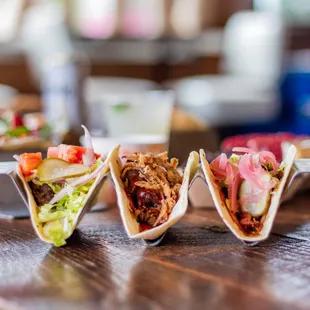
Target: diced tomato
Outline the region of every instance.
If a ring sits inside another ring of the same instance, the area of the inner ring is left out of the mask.
[[[37,153],[26,153],[19,155],[19,164],[23,174],[25,175],[29,175],[33,172],[31,171],[37,169],[42,161],[42,153],[40,152]]]
[[[58,158],[65,160],[72,163],[83,163],[83,155],[85,154],[86,150],[86,149],[82,147],[69,145],[62,144],[58,147],[59,149]]]
[[[48,150],[47,157],[57,158],[62,159],[71,163],[83,163],[83,156],[86,152],[87,150],[88,149],[83,147],[70,145],[61,144],[57,147],[49,147]],[[96,160],[97,159],[101,156],[95,153]]]
[[[58,147],[49,147],[47,153],[47,157],[50,158],[58,158],[58,155],[59,151]]]
[[[14,112],[13,115],[10,126],[10,129],[16,129],[14,128],[18,127],[25,125],[23,124],[23,120],[21,116],[16,112]]]

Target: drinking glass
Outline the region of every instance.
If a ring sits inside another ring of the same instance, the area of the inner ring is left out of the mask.
[[[134,152],[146,152],[159,153],[167,150],[169,144],[170,126],[175,94],[171,91],[143,91],[145,92],[118,94],[107,94],[102,97],[103,107],[103,117],[108,136],[122,145],[123,151]]]

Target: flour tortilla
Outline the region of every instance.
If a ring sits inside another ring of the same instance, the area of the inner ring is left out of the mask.
[[[187,209],[188,203],[188,189],[190,181],[195,175],[199,162],[199,156],[197,152],[194,151],[190,153],[184,172],[182,185],[179,194],[179,198],[170,215],[168,221],[154,228],[139,233],[139,224],[134,215],[129,208],[129,201],[125,191],[121,177],[122,164],[118,156],[118,154],[114,153],[115,157],[110,162],[110,170],[117,195],[118,206],[119,206],[121,216],[127,235],[131,238],[137,238],[147,240],[152,240],[156,239],[166,232],[169,227],[173,225],[183,217]]]
[[[96,178],[88,193],[85,198],[83,206],[78,212],[72,226],[72,231],[69,232],[67,239],[71,236],[73,232],[85,214],[87,212],[95,205],[96,201],[93,196],[97,196],[98,192],[102,184],[101,184],[105,176],[108,174],[110,167],[109,163],[115,152],[117,154],[120,146],[115,146],[108,154],[106,160],[106,166]],[[53,243],[48,237],[44,235],[43,230],[43,226],[38,219],[38,215],[37,211],[38,207],[36,203],[30,187],[28,183],[23,175],[19,166],[17,163],[17,174],[22,182],[27,196],[28,206],[29,211],[32,224],[37,234],[42,241],[49,243]]]
[[[220,195],[220,187],[216,184],[214,176],[211,170],[204,151],[200,149],[200,156],[202,168],[210,191],[216,208],[219,214],[227,226],[232,232],[236,237],[243,241],[248,242],[259,242],[267,239],[270,234],[276,214],[280,204],[282,195],[291,169],[293,165],[296,154],[296,148],[292,145],[288,150],[283,164],[285,165],[284,173],[280,183],[273,193],[271,197],[270,205],[265,218],[263,222],[263,226],[260,232],[256,235],[252,235],[246,234],[232,218],[230,212],[227,208],[225,203],[222,199]]]

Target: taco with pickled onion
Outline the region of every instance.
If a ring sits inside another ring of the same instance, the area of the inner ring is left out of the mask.
[[[117,146],[104,158],[94,152],[88,130],[83,126],[85,132],[86,148],[82,147],[62,144],[57,147],[50,147],[47,152],[47,158],[42,159],[42,153],[26,153],[14,156],[17,161],[17,173],[23,184],[27,197],[31,220],[36,232],[41,240],[59,246],[66,244],[66,240],[70,237],[82,217],[94,204],[93,197],[94,192],[99,190],[101,182],[109,170],[109,161],[113,153],[119,151]]]
[[[199,156],[197,152],[191,152],[183,173],[178,168],[178,160],[175,158],[168,159],[167,151],[158,155],[150,154],[135,153],[124,158],[124,164],[117,155],[110,162],[110,170],[115,185],[121,216],[128,236],[132,238],[139,238],[149,240],[155,239],[162,235],[169,227],[175,223],[185,214],[188,204],[188,186],[197,169],[199,161]]]
[[[200,156],[203,171],[213,199],[218,212],[226,224],[235,235],[240,239],[247,242],[255,242],[264,240],[269,236],[281,199],[282,194],[296,155],[296,149],[293,145],[288,151],[284,160],[280,164],[276,159],[273,153],[266,151],[257,152],[247,148],[236,147],[231,151],[235,152],[228,158],[225,153],[221,154],[209,164],[204,151],[200,149]]]

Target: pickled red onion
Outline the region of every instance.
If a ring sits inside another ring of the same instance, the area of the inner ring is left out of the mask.
[[[226,168],[228,161],[227,157],[225,153],[222,153],[219,157],[219,168],[224,170]]]
[[[258,177],[261,172],[263,172],[263,170],[260,164],[258,163],[254,163],[250,154],[244,154],[240,160],[239,163],[239,169],[241,177],[245,179],[262,190],[264,189],[264,186],[258,181]]]
[[[210,165],[210,169],[211,169],[213,173],[216,178],[221,180],[222,179],[226,177],[226,171],[225,169],[221,169],[220,166],[219,161],[220,163],[220,157],[217,157],[216,159],[212,161]]]
[[[232,199],[231,207],[231,211],[234,213],[236,213],[238,208],[237,197],[238,191],[241,181],[240,173],[237,173],[234,179],[232,187],[232,196],[231,201]]]
[[[227,174],[228,191],[228,198],[231,199],[232,197],[232,188],[234,177],[233,171],[231,166],[229,165],[228,165],[226,170]]]
[[[268,163],[269,162],[271,163],[273,167],[273,171],[274,171],[278,170],[279,166],[279,164],[276,159],[275,155],[271,152],[267,151],[263,151],[257,152],[252,149],[247,148],[243,147],[234,147],[232,151],[235,152],[242,153],[257,154],[255,153],[259,154],[260,161],[264,164]]]
[[[221,181],[226,178],[228,186],[228,197],[231,201],[231,211],[235,213],[238,209],[238,203],[237,198],[238,190],[243,179],[246,180],[253,185],[260,191],[246,198],[249,201],[255,202],[261,195],[264,191],[268,191],[274,187],[277,183],[276,179],[273,178],[269,181],[264,183],[260,181],[261,174],[266,173],[261,164],[271,163],[274,171],[278,170],[279,165],[273,153],[266,151],[257,152],[253,150],[243,147],[236,147],[231,151],[235,152],[244,153],[241,157],[238,163],[230,163],[227,157],[224,153],[217,157],[210,165],[210,167],[216,179]]]
[[[259,152],[260,161],[265,164],[267,163],[271,163],[273,168],[273,171],[275,171],[279,169],[279,163],[278,163],[274,154],[268,151],[263,151]]]
[[[238,208],[237,199],[237,194],[241,179],[240,176],[239,172],[234,172],[233,168],[229,163],[226,170],[227,172],[228,193],[228,197],[231,201],[231,210],[234,214],[236,212]]]

